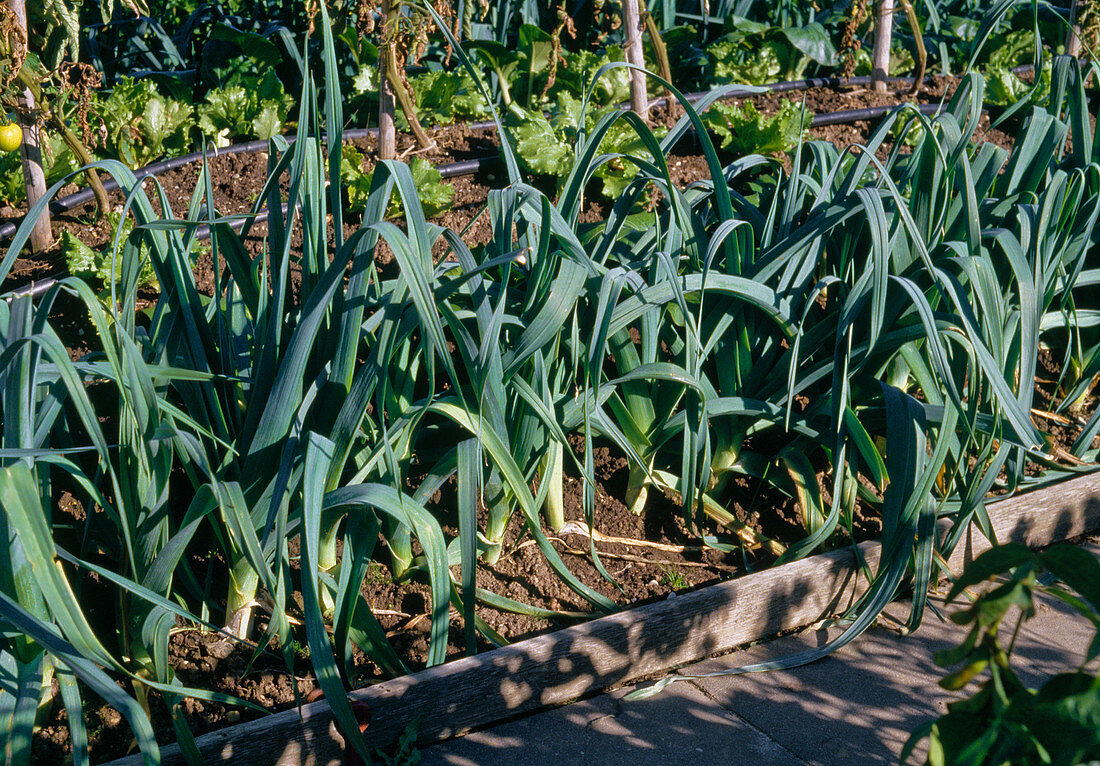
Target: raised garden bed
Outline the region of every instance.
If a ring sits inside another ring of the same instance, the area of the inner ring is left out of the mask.
[[[852,550],[823,554],[595,620],[349,693],[356,710],[369,710],[369,724],[363,732],[370,747],[389,748],[410,722],[420,717],[418,745],[423,746],[536,709],[563,704],[614,686],[655,676],[700,659],[721,654],[840,614],[866,592],[867,582],[857,574],[857,558]],[[276,764],[280,766],[339,766],[345,763],[345,746],[327,703],[322,700],[250,723],[227,728],[198,739],[206,763]],[[1100,530],[1100,474],[1091,474],[988,504],[988,513],[997,542],[1019,542],[1036,548]],[[949,569],[956,574],[991,545],[985,537],[972,531],[949,559]],[[861,543],[858,554],[873,571],[880,565],[879,544]],[[163,753],[165,765],[184,763],[177,751],[169,747]],[[110,762],[110,766],[137,766],[142,760],[137,756]]]
[[[1091,313],[1093,198],[1081,192],[1048,239],[1071,246],[1052,269],[1020,267],[1050,254],[1023,234],[1020,257],[1003,269],[990,254],[997,245],[1014,255],[1015,215],[1030,215],[1021,199],[1053,205],[1087,162],[1083,87],[1066,89],[1074,147],[1063,152],[1055,119],[1041,116],[1023,124],[1021,143],[1009,150],[971,144],[986,131],[973,95],[950,105],[940,127],[917,139],[913,156],[876,130],[870,153],[814,144],[797,161],[719,155],[702,135],[694,148],[671,148],[615,200],[596,200],[588,169],[526,187],[516,177],[465,240],[431,241],[399,166],[387,166],[404,187],[405,225],[386,223],[385,202],[368,201],[361,220],[325,226],[341,202],[338,188],[324,189],[324,157],[316,143],[299,142],[287,156],[313,185],[287,206],[274,179],[269,198],[272,225],[237,237],[226,223],[213,223],[217,253],[187,260],[198,248],[138,197],[139,224],[120,258],[130,268],[119,299],[70,284],[78,303],[53,284],[38,295],[11,295],[10,336],[29,347],[61,308],[69,353],[107,356],[80,362],[63,382],[81,404],[86,382],[98,408],[77,426],[100,438],[74,460],[70,484],[43,488],[45,508],[60,498],[59,536],[34,553],[49,562],[59,539],[67,547],[61,576],[99,594],[107,574],[93,568],[123,558],[131,542],[76,534],[123,500],[152,504],[179,536],[203,512],[216,531],[205,544],[187,548],[191,582],[159,596],[156,641],[127,623],[119,644],[127,663],[149,651],[141,671],[161,680],[185,678],[196,657],[156,655],[192,617],[169,610],[169,594],[209,610],[220,557],[251,565],[263,580],[241,609],[282,622],[280,641],[321,664],[332,650],[321,616],[362,597],[375,623],[334,619],[344,669],[355,683],[827,546],[842,549],[354,692],[372,700],[380,744],[408,722],[384,711],[436,693],[424,678],[451,678],[469,668],[492,691],[470,687],[490,716],[556,702],[812,621],[850,594],[852,554],[842,551],[884,529],[893,564],[877,569],[874,543],[864,543],[880,594],[894,595],[911,552],[918,582],[931,572],[935,517],[961,516],[957,534],[981,514],[983,496],[1022,487],[1037,470],[1077,471],[1095,456],[1091,336],[1074,346],[1075,320],[1054,324],[1059,308]],[[87,473],[112,469],[116,442],[135,450],[122,481],[93,500],[79,495]],[[386,560],[403,582],[338,583],[347,561]],[[253,204],[244,183],[215,176],[207,191],[222,215]],[[392,388],[375,396],[355,389],[378,348],[398,344],[378,375]],[[306,737],[336,746],[324,704],[304,707]],[[964,211],[942,205],[968,172],[976,171],[982,197]],[[57,260],[18,263],[6,286],[61,274]],[[556,692],[512,695],[506,675],[528,667]],[[437,221],[457,232],[501,177]],[[765,626],[734,627],[728,608],[776,606]],[[1025,330],[999,342],[970,307],[1000,318],[997,327],[1011,335],[1014,311],[1027,317]],[[56,382],[68,368],[55,346],[31,379]],[[148,246],[161,287],[160,296],[138,285],[139,260]],[[569,527],[551,520],[549,488],[559,481]],[[421,728],[426,738],[480,724],[456,718]],[[458,131],[466,151],[494,150],[492,137]],[[250,740],[299,713],[285,712],[250,725]],[[585,664],[588,677],[559,681],[537,674]],[[272,503],[238,461],[287,495]],[[776,596],[806,588],[805,614]],[[318,326],[334,331],[311,352],[299,351]],[[174,432],[173,447],[187,465],[156,462]],[[314,686],[315,677],[280,684],[291,697]],[[12,475],[31,509],[35,480]],[[60,417],[30,390],[22,400],[44,408],[35,417]],[[135,527],[156,557],[165,539]],[[180,701],[175,712],[194,726],[196,705]],[[965,551],[966,539],[948,536],[944,550]],[[643,424],[642,398],[662,411]],[[502,615],[524,598],[525,620]],[[674,637],[667,622],[702,626]],[[196,498],[188,509],[170,506],[167,497]],[[536,437],[510,431],[527,417]],[[1083,281],[1070,284],[1061,275],[1080,267]],[[568,467],[554,473],[552,444]],[[342,241],[371,242],[362,253]]]

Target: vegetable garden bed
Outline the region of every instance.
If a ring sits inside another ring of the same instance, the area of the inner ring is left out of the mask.
[[[0,268],[5,291],[48,277],[38,288],[7,292],[0,306],[0,375],[5,403],[0,489],[11,546],[0,589],[12,692],[3,698],[18,747],[50,716],[37,741],[42,760],[56,759],[68,727],[81,762],[93,726],[96,758],[134,737],[148,760],[173,736],[194,757],[197,735],[243,698],[253,714],[321,688],[344,732],[364,749],[346,687],[390,675],[368,697],[470,667],[491,687],[523,651],[589,636],[631,653],[623,616],[604,617],[510,650],[483,649],[696,584],[782,564],[672,601],[713,608],[756,587],[770,602],[782,577],[823,564],[832,579],[856,549],[871,551],[870,582],[855,611],[854,636],[902,589],[913,588],[916,628],[928,584],[979,528],[992,535],[987,498],[1092,470],[1097,454],[1100,308],[1096,304],[1100,164],[1085,69],[1069,56],[1053,61],[1048,94],[1010,110],[1013,138],[985,144],[984,79],[967,74],[935,119],[901,108],[857,136],[866,147],[803,138],[801,111],[773,102],[791,121],[781,130],[751,109],[707,111],[722,90],[680,105],[686,116],[649,127],[631,112],[574,113],[567,97],[550,117],[520,111],[497,167],[466,183],[462,208],[431,217],[446,201],[423,158],[364,166],[340,140],[341,101],[330,29],[323,23],[324,98],[305,79],[295,142],[273,141],[266,155],[220,157],[168,193],[113,162],[103,165],[123,191],[125,222],[96,234],[71,221],[65,274],[58,259],[18,260],[30,224],[20,226]],[[624,670],[615,657],[586,655],[594,676],[614,682],[694,657],[700,644],[723,648],[760,636],[737,633],[719,639],[685,635]],[[794,131],[791,151],[749,154],[737,141]],[[492,135],[460,130],[451,147],[478,156],[497,153]],[[778,618],[782,626],[821,615],[829,590],[813,591],[813,614]],[[455,716],[425,736],[474,725]],[[667,613],[669,600],[642,607],[642,614]],[[256,181],[222,175],[223,161]],[[229,689],[209,678],[236,672]],[[520,707],[501,697],[487,711]]]

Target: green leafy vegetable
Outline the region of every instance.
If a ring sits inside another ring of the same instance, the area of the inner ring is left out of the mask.
[[[507,128],[523,167],[530,173],[564,179],[573,165],[580,124],[583,118],[586,131],[591,130],[601,118],[611,111],[611,106],[584,114],[582,110],[582,102],[566,91],[558,92],[556,101],[551,110],[549,119],[541,113],[515,107],[506,118]],[[626,121],[615,121],[606,133],[599,147],[600,154],[617,154],[637,157],[650,161],[654,160],[634,129]],[[592,175],[601,180],[603,194],[613,200],[621,195],[638,171],[638,166],[623,157],[615,157],[597,167]],[[658,139],[668,132],[659,126],[652,131]]]
[[[409,164],[411,175],[426,216],[430,218],[436,216],[449,209],[453,205],[454,187],[445,181],[439,171],[427,161],[419,157],[414,157]],[[369,200],[373,169],[367,172],[362,169],[364,158],[362,153],[351,147],[344,147],[342,154],[340,176],[347,192],[349,208],[359,210],[363,209]],[[399,198],[395,195],[391,200],[387,209],[387,215],[391,217],[400,215],[404,211]]]
[[[1049,677],[1038,690],[1025,685],[1011,666],[1012,645],[1003,646],[998,634],[1007,621],[1014,638],[1021,624],[1037,614],[1035,593],[1047,593],[1078,613],[1084,623],[1100,628],[1100,562],[1085,549],[1063,543],[1036,554],[1017,542],[991,548],[969,564],[950,592],[949,602],[966,588],[1002,574],[969,608],[950,615],[953,622],[971,627],[960,646],[938,652],[934,660],[943,667],[962,665],[944,677],[939,684],[949,690],[960,690],[987,671],[990,677],[972,697],[948,704],[948,713],[915,731],[900,755],[903,762],[921,739],[929,738],[928,764],[977,764],[1086,763],[1100,758],[1100,678],[1082,666]],[[1094,659],[1100,647],[1095,637],[1085,662]],[[1047,571],[1058,581],[1045,586],[1039,576]]]
[[[557,72],[555,83],[549,91],[550,98],[555,99],[563,91],[578,97],[584,96],[585,90],[592,82],[600,68],[610,63],[624,61],[625,57],[618,46],[610,46],[601,53],[597,53],[583,50],[565,54]],[[589,102],[599,106],[617,105],[630,99],[630,73],[626,67],[619,67],[605,71],[595,83]]]
[[[1000,106],[1009,106],[1027,97],[1033,86],[1022,79],[1008,67],[988,67],[985,74],[988,80],[985,103]],[[1049,57],[1043,61],[1038,87],[1032,96],[1035,103],[1041,105],[1046,103],[1050,93],[1052,66]]]
[[[0,155],[0,200],[9,205],[15,205],[21,203],[25,198],[25,190],[20,155],[15,152],[7,152]]]
[[[416,114],[422,125],[450,125],[457,119],[479,119],[488,115],[489,111],[471,76],[464,70],[451,72],[437,69],[411,78]],[[399,108],[395,117],[398,130],[409,130],[408,121]],[[372,90],[373,99],[377,99],[377,90]]]
[[[835,66],[838,61],[837,52],[824,28],[817,22],[801,27],[773,27],[734,16],[729,21],[730,31],[709,47],[707,52],[712,62],[712,77],[717,82],[729,82],[759,85],[780,80],[792,80],[802,77],[811,63],[826,66]]]
[[[481,119],[489,116],[490,110],[470,73],[464,69],[448,73],[451,79],[457,78],[457,87],[453,99],[453,107],[456,116],[463,119]]]
[[[768,153],[785,152],[795,147],[801,139],[805,129],[809,127],[813,114],[795,102],[784,100],[777,115],[769,117],[762,116],[753,103],[747,102],[740,106],[729,102],[717,102],[703,116],[704,123],[721,139],[721,147],[739,155],[754,153]]]
[[[207,93],[204,103],[199,106],[198,127],[218,146],[225,146],[235,137],[241,136],[268,139],[282,132],[293,101],[272,69],[267,69],[261,77],[241,76],[234,78],[231,83]]]
[[[423,125],[448,125],[454,122],[455,116],[454,101],[458,93],[459,85],[458,79],[443,71],[430,71],[412,78],[411,82],[417,116]],[[396,120],[398,130],[409,131],[409,123],[400,109]]]
[[[889,76],[903,76],[914,71],[915,62],[911,53],[898,45],[891,48],[889,70]],[[862,76],[870,75],[872,71],[872,63],[870,51],[867,47],[862,47],[854,52],[855,59],[854,74]]]
[[[162,156],[175,156],[185,153],[190,147],[190,129],[193,124],[193,111],[191,106],[180,101],[160,95],[153,80],[122,78],[99,109],[107,129],[107,151],[132,168],[141,167]]]
[[[572,165],[574,153],[573,146],[562,132],[555,131],[548,120],[541,112],[514,107],[504,120],[522,166],[529,172],[536,174],[563,177]]]
[[[600,145],[600,153],[634,156],[653,162],[653,158],[646,148],[644,143],[632,126],[620,119],[611,126]],[[639,170],[638,166],[623,157],[615,157],[595,170],[594,175],[601,180],[603,194],[610,199],[615,199],[622,195]],[[668,131],[659,127],[653,130],[654,135],[659,138],[664,136]]]
[[[115,282],[122,278],[122,257],[114,258],[110,244],[101,250],[93,249],[68,231],[62,233],[61,249],[70,275],[100,282],[103,286]],[[125,242],[133,230],[134,224],[131,218],[121,219],[120,213],[112,212],[106,216],[112,230],[118,230],[120,242]],[[150,261],[146,257],[139,272],[138,287],[156,288],[157,281]],[[145,250],[143,245],[142,250],[144,256]]]

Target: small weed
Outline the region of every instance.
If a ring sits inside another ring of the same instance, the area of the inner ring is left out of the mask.
[[[388,569],[385,565],[377,561],[371,561],[368,567],[365,577],[366,582],[375,585],[384,585],[392,582],[392,578]]]
[[[375,754],[381,766],[414,766],[420,763],[421,759],[420,751],[416,746],[419,726],[423,719],[419,717],[409,723],[398,738],[392,756],[380,749],[375,749]]]
[[[681,590],[690,586],[683,572],[673,566],[662,567],[661,582],[669,587],[673,590]]]
[[[291,643],[290,648],[297,659],[305,661],[310,659],[311,654],[308,645],[304,645],[294,639]]]

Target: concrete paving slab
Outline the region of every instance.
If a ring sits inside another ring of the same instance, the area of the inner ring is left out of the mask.
[[[423,766],[500,766],[520,764],[527,766],[665,766],[689,760],[735,766],[800,766],[802,761],[690,684],[677,684],[654,698],[632,702],[621,702],[626,689],[530,716],[421,750]]]
[[[915,646],[900,643],[895,636],[884,631],[863,638],[836,653],[805,667],[784,671],[706,678],[693,682],[722,705],[763,730],[808,763],[824,765],[892,763],[913,727],[944,711],[949,695],[935,686],[936,673],[930,657],[935,650],[948,647],[947,641]],[[711,672],[789,655],[823,644],[839,631],[822,631],[806,636],[792,637],[690,668],[684,672]]]
[[[512,764],[566,766],[638,766],[675,763],[680,758],[703,758],[727,765],[756,764],[835,766],[894,762],[913,729],[945,712],[947,703],[967,696],[978,688],[973,684],[963,693],[946,692],[937,685],[945,672],[933,659],[935,652],[958,645],[965,629],[928,613],[921,628],[913,636],[903,636],[897,628],[908,616],[909,604],[897,603],[887,609],[889,617],[848,646],[815,663],[792,670],[705,678],[674,684],[652,699],[628,702],[621,699],[630,689],[607,693],[568,706],[538,713],[422,750],[425,766],[503,766]],[[1014,652],[1014,667],[1027,685],[1038,686],[1050,675],[1080,665],[1095,631],[1060,600],[1040,596],[1038,614],[1021,629]],[[837,628],[796,634],[685,668],[680,672],[702,674],[782,657],[818,646],[840,634]],[[945,616],[963,607],[959,602],[946,606],[936,597],[932,602]],[[1100,544],[1084,546],[1100,556]],[[919,749],[911,764],[924,758]]]
[[[753,724],[810,764],[829,766],[856,763],[894,763],[913,729],[945,712],[947,703],[963,697],[937,686],[945,672],[933,659],[936,652],[957,645],[965,634],[964,628],[928,615],[919,630],[910,637],[884,627],[873,628],[854,642],[816,663],[786,671],[715,677],[692,681],[722,705]],[[1025,684],[1037,686],[1050,675],[1079,665],[1091,634],[1072,613],[1053,600],[1044,599],[1033,628],[1020,632],[1014,653],[1014,665]],[[820,645],[840,634],[838,628],[785,638],[687,668],[683,672],[706,673],[790,655]],[[901,620],[908,614],[906,605],[896,603],[888,611]],[[944,607],[938,604],[946,614],[955,611],[958,606]]]

